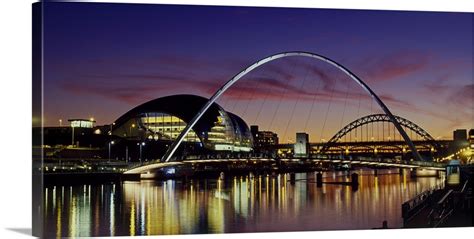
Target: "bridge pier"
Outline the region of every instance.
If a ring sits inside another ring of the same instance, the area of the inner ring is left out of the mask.
[[[399,168],[399,175],[402,176],[404,175],[404,169],[403,168]]]
[[[382,229],[388,229],[388,223],[385,219],[382,224]]]
[[[292,185],[296,183],[295,182],[296,178],[295,173],[290,173],[290,182]]]
[[[182,185],[186,185],[188,181],[188,175],[187,177],[186,175],[181,178]]]
[[[352,173],[351,176],[351,188],[353,192],[354,192],[358,191],[359,183],[359,174],[355,173]]]
[[[378,175],[378,170],[376,169],[374,169],[374,176],[377,177]]]
[[[351,176],[351,186],[353,187],[357,187],[359,184],[359,175],[356,173],[352,173]]]
[[[122,174],[121,177],[122,180],[133,181],[140,181],[141,179],[141,175],[139,174]]]
[[[319,171],[316,175],[316,181],[317,187],[322,187],[322,181],[323,183],[322,178],[322,173],[320,172]]]

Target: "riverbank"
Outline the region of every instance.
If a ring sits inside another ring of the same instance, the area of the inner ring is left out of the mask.
[[[404,228],[436,227],[470,227],[474,226],[474,215],[473,211],[474,201],[473,193],[474,179],[474,167],[461,167],[461,180],[459,184],[453,185],[446,184],[446,186],[434,188],[425,191],[406,202],[402,204],[402,216],[404,219]]]

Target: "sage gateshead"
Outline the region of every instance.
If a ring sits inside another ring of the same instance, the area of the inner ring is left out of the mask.
[[[117,119],[110,127],[109,134],[130,140],[147,141],[171,141],[175,140],[186,126],[209,99],[194,95],[173,95],[152,100],[142,104],[132,109]],[[243,119],[233,113],[227,112],[220,106],[214,103],[184,138],[184,142],[199,144],[207,149],[219,151],[242,152],[248,152],[252,150],[253,140],[248,126]]]

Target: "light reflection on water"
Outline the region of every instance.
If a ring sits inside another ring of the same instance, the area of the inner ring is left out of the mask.
[[[50,237],[68,236],[73,237],[86,236],[143,235],[239,232],[318,230],[343,229],[368,229],[382,226],[382,221],[387,220],[390,228],[402,227],[401,204],[415,195],[442,182],[442,178],[422,178],[412,179],[406,174],[398,175],[398,170],[379,170],[379,174],[376,178],[370,170],[360,170],[359,189],[353,192],[352,187],[325,183],[322,188],[316,187],[316,173],[296,173],[296,181],[291,184],[289,174],[282,174],[275,177],[250,175],[227,178],[226,180],[195,180],[184,185],[179,181],[170,180],[162,182],[154,181],[130,182],[72,186],[48,186],[45,190],[45,230]],[[349,182],[350,178],[343,172],[328,172],[323,174],[324,181],[334,181]]]

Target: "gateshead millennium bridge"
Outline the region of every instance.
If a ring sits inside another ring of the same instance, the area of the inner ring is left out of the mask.
[[[296,57],[303,57],[318,60],[333,66],[354,81],[375,101],[385,114],[369,115],[358,119],[347,125],[338,132],[327,142],[323,144],[311,144],[312,151],[305,159],[316,162],[323,162],[361,164],[408,168],[417,168],[421,167],[439,170],[444,170],[444,165],[426,160],[420,155],[419,151],[427,149],[432,152],[441,150],[444,147],[419,126],[406,119],[394,115],[384,103],[370,87],[361,79],[344,66],[329,58],[318,54],[300,51],[293,52],[285,52],[272,55],[257,61],[244,69],[228,81],[213,94],[192,119],[186,125],[179,135],[173,142],[162,158],[138,164],[123,173],[126,174],[150,174],[151,171],[166,167],[187,164],[199,164],[215,162],[226,163],[230,163],[236,161],[267,161],[278,160],[287,161],[304,160],[291,158],[281,159],[277,157],[267,158],[259,158],[235,159],[231,158],[221,159],[195,160],[188,160],[175,156],[176,151],[187,135],[220,96],[246,75],[261,66],[272,61],[283,58]],[[365,142],[350,142],[341,143],[340,140],[351,132],[374,122],[387,122],[392,124],[401,137],[402,141],[382,142],[369,141]],[[394,151],[398,151],[412,155],[412,160],[401,162],[392,162],[377,160],[345,160],[328,156],[332,154],[343,154],[375,152],[385,152],[390,150]],[[408,129],[423,139],[415,144],[405,131]],[[277,145],[276,147],[283,148],[290,145]]]

